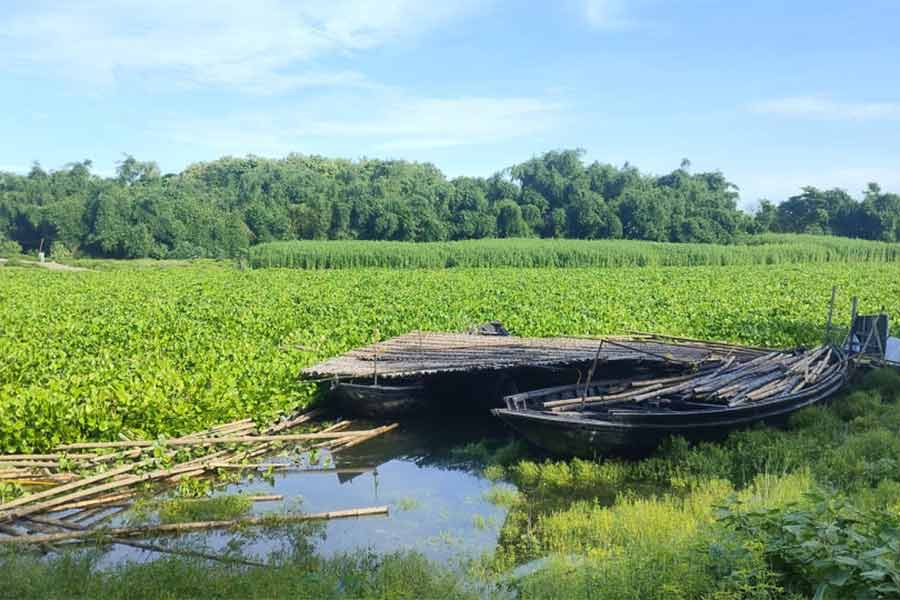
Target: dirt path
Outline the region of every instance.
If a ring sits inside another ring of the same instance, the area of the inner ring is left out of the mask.
[[[20,260],[21,263],[26,263],[30,267],[37,267],[44,268],[55,271],[87,271],[87,269],[80,267],[76,267],[50,261],[46,261],[42,263],[37,261],[32,261]],[[3,265],[8,262],[8,259],[0,258],[0,265]]]

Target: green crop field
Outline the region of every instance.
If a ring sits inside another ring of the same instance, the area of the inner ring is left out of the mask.
[[[470,269],[399,271],[377,269],[338,271],[263,270],[244,271],[208,264],[167,269],[126,269],[64,273],[6,267],[0,270],[0,447],[7,452],[41,450],[61,442],[116,439],[120,433],[143,436],[172,435],[244,416],[264,418],[311,401],[311,388],[296,381],[300,368],[362,344],[415,329],[456,330],[491,319],[500,319],[516,334],[538,336],[556,334],[592,335],[649,331],[772,346],[818,343],[832,284],[841,290],[836,314],[847,320],[850,294],[860,294],[864,311],[883,307],[900,315],[900,276],[892,263],[624,269]]]
[[[680,244],[627,240],[499,239],[422,243],[371,241],[302,241],[272,242],[253,246],[249,252],[249,264],[254,268],[336,269],[370,267],[403,268],[504,267],[530,268],[553,267],[727,266],[731,265],[890,262],[900,261],[900,245],[830,236],[768,234],[748,237],[743,243],[728,245],[684,243]]]

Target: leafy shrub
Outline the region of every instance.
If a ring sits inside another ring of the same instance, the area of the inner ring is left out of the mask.
[[[177,242],[177,244],[167,254],[164,258],[173,259],[192,259],[203,258],[206,254],[205,249],[195,245],[185,240]]]
[[[769,569],[759,548],[751,551],[740,545],[743,541],[727,535],[715,520],[714,505],[725,501],[733,491],[727,482],[713,480],[698,485],[683,496],[669,495],[645,498],[623,495],[610,507],[588,501],[577,501],[565,509],[542,515],[525,516],[526,503],[513,513],[502,530],[500,560],[509,562],[512,553],[520,560],[549,555],[553,558],[535,572],[516,584],[523,598],[648,599],[662,598],[771,599],[784,597],[776,581],[777,575]],[[759,477],[738,495],[748,505],[760,507],[782,506],[797,499],[811,485],[807,475],[797,475],[769,481]]]
[[[850,393],[839,401],[834,403],[834,411],[837,416],[846,421],[850,421],[872,415],[877,415],[880,411],[882,403],[882,396],[876,391],[870,391],[861,390]]]
[[[20,245],[15,241],[9,240],[2,236],[0,236],[0,257],[13,257],[21,255],[22,249]]]
[[[862,389],[877,392],[884,402],[894,402],[900,399],[900,370],[887,368],[873,370],[865,374],[861,383]]]
[[[705,563],[711,572],[717,589],[703,596],[709,600],[803,600],[801,596],[786,595],[784,589],[779,583],[779,574],[774,571],[766,561],[762,545],[757,542],[743,542],[727,535],[723,535],[710,543],[705,550],[707,555]]]
[[[164,523],[173,523],[193,521],[232,520],[245,515],[249,512],[252,506],[252,501],[247,497],[240,494],[229,494],[225,495],[218,495],[205,498],[177,498],[164,501],[159,505],[159,513],[160,521]]]
[[[900,597],[900,517],[889,512],[876,509],[861,511],[839,497],[829,497],[821,493],[811,493],[806,504],[779,509],[743,511],[739,506],[725,509],[720,513],[720,520],[736,532],[760,543],[767,559],[774,569],[781,574],[784,586],[805,594],[813,594],[816,599],[835,598],[879,599]]]
[[[820,481],[834,485],[843,490],[852,490],[856,488],[874,486],[884,479],[897,480],[900,476],[900,440],[895,433],[881,428],[850,435],[843,444],[828,449],[817,463],[815,469]]]
[[[74,255],[72,250],[62,242],[57,241],[52,244],[48,255],[54,260],[70,258]]]

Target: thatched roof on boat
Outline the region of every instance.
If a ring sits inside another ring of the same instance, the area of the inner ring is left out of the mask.
[[[305,369],[300,374],[305,378],[330,378],[347,379],[377,376],[386,379],[443,373],[470,372],[540,366],[563,366],[591,362],[598,354],[601,362],[642,360],[652,362],[694,364],[729,356],[752,358],[763,353],[762,349],[685,339],[645,335],[640,336],[595,338],[575,337],[532,338],[512,336],[425,332],[415,331],[362,348],[354,349],[344,354]]]

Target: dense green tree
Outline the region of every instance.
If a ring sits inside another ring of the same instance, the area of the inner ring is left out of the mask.
[[[752,233],[761,233],[774,230],[778,215],[778,210],[776,205],[766,199],[762,199],[753,217]]]
[[[223,257],[239,255],[249,244],[282,239],[380,239],[419,241],[527,236],[593,238],[627,238],[664,241],[732,243],[746,233],[773,231],[831,234],[900,242],[900,197],[871,183],[859,201],[840,189],[825,190],[809,187],[778,205],[763,200],[753,216],[737,210],[737,188],[718,172],[693,173],[687,159],[673,172],[660,176],[645,175],[632,165],[584,164],[582,150],[551,151],[487,177],[460,177],[449,180],[431,164],[365,159],[354,161],[295,154],[276,160],[247,155],[190,165],[180,173],[161,175],[157,164],[125,154],[111,179],[96,176],[89,160],[71,163],[58,170],[46,170],[36,162],[25,176],[0,172],[0,238],[33,252],[39,247],[110,257]]]
[[[521,237],[525,237],[529,236],[531,232],[528,224],[524,218],[521,207],[512,200],[508,199],[503,199],[497,206],[497,236],[502,238]]]

